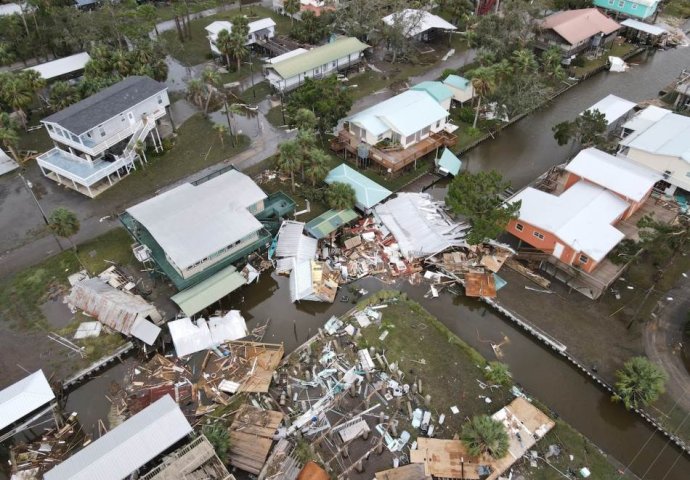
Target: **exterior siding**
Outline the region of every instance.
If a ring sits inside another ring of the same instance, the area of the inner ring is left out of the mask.
[[[663,175],[667,171],[671,172],[666,181],[672,185],[683,189],[690,192],[690,164],[677,157],[658,155],[635,149],[629,148],[624,155],[628,158],[641,165],[646,166]]]
[[[356,52],[332,61],[310,70],[303,72],[298,75],[285,79],[281,76],[270,66],[267,67],[266,77],[271,85],[278,90],[283,91],[288,91],[298,87],[304,82],[305,78],[322,78],[333,74],[342,69],[354,64],[359,63],[362,57],[362,52]]]
[[[428,137],[432,132],[436,133],[444,129],[448,120],[448,116],[442,120],[429,125],[423,129],[409,136],[401,138],[400,143],[403,149],[411,146]],[[349,131],[368,144],[373,146],[385,139],[393,140],[392,139],[394,132],[390,129],[380,136],[380,138],[361,128],[350,123]],[[422,133],[425,129],[429,130],[425,133]]]
[[[659,1],[650,6],[648,6],[629,0],[594,0],[594,5],[614,13],[619,16],[634,18],[645,20],[653,16],[658,8]]]
[[[224,259],[259,239],[258,231],[251,234],[245,237],[235,246],[221,253],[216,253],[211,255],[204,261],[194,266],[185,269],[181,269],[166,255],[167,260],[173,265],[180,275],[184,278],[188,278],[202,271],[207,269],[220,262]]]
[[[471,86],[464,90],[459,89],[447,84],[445,84],[453,93],[453,100],[462,103],[469,101],[473,98],[473,89]]]

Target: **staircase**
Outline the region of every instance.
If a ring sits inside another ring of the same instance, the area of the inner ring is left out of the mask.
[[[132,155],[137,154],[136,149],[137,144],[140,140],[143,142],[146,137],[155,127],[155,121],[150,117],[145,117],[138,122],[134,133],[128,142],[122,154],[123,157],[128,157]],[[158,151],[158,147],[156,144],[156,151]]]

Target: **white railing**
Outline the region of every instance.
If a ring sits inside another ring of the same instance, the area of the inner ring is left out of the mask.
[[[134,152],[136,147],[137,142],[144,139],[148,134],[155,126],[155,121],[150,117],[145,117],[141,122],[140,128],[135,131],[124,150],[124,152]]]
[[[89,163],[84,159],[66,151],[55,148],[38,157],[37,160],[40,166],[57,174],[85,186],[90,186],[102,179],[122,168],[130,166],[134,161],[134,154],[132,153],[118,157],[116,161],[107,164],[87,177],[82,177],[74,173],[64,169],[50,162],[49,157],[56,154],[67,157],[76,162]],[[51,153],[59,150],[59,153]]]

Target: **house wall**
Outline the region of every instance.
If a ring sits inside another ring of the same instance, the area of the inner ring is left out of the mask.
[[[623,151],[623,155],[637,163],[646,166],[659,173],[665,175],[666,170],[672,172],[665,180],[673,186],[681,188],[686,191],[690,191],[690,164],[679,157],[674,157],[654,154],[633,148],[629,148]]]
[[[543,30],[540,34],[535,47],[542,50],[547,50],[550,46],[558,46],[563,52],[563,57],[570,57],[588,49],[592,48],[592,42],[595,37],[593,36],[583,40],[574,44],[571,44],[553,30]],[[602,38],[601,45],[605,45],[611,43],[615,38],[618,32],[614,32]]]
[[[471,85],[465,90],[459,89],[447,84],[443,84],[450,89],[453,94],[453,100],[462,103],[469,101],[474,97],[473,87]]]
[[[531,246],[553,256],[556,243],[563,245],[563,250],[561,256],[556,258],[565,264],[577,267],[590,274],[596,268],[597,264],[594,260],[588,257],[586,262],[582,263],[580,257],[580,253],[551,233],[537,228],[530,224],[520,219],[511,219],[506,227],[506,231],[510,233]],[[543,234],[543,239],[537,238],[534,233]],[[522,225],[522,230],[518,230],[518,225]]]
[[[348,130],[360,140],[364,141],[368,144],[373,146],[386,139],[395,142],[399,136],[399,142],[403,149],[409,147],[430,136],[431,133],[436,133],[444,129],[449,117],[445,117],[444,119],[429,125],[409,136],[400,136],[394,130],[389,130],[378,136],[376,136],[351,122]]]
[[[182,277],[186,279],[200,272],[205,270],[218,263],[254,242],[258,240],[259,236],[258,232],[254,232],[233,245],[224,248],[215,253],[210,255],[193,266],[183,269],[179,268],[166,254],[167,259],[175,268]]]
[[[333,74],[339,70],[360,62],[362,57],[362,52],[356,52],[351,54],[329,62],[322,65],[316,68],[303,72],[298,75],[285,79],[281,76],[270,66],[267,67],[266,72],[267,79],[274,88],[281,91],[288,91],[296,88],[304,82],[305,78],[322,78]]]
[[[658,1],[650,6],[643,5],[630,0],[594,0],[594,5],[614,13],[616,17],[627,17],[645,20],[654,15],[658,7]]]

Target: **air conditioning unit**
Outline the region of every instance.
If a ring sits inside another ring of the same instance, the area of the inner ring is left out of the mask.
[[[663,172],[663,177],[666,181],[672,174],[672,172],[668,170],[667,170]]]

